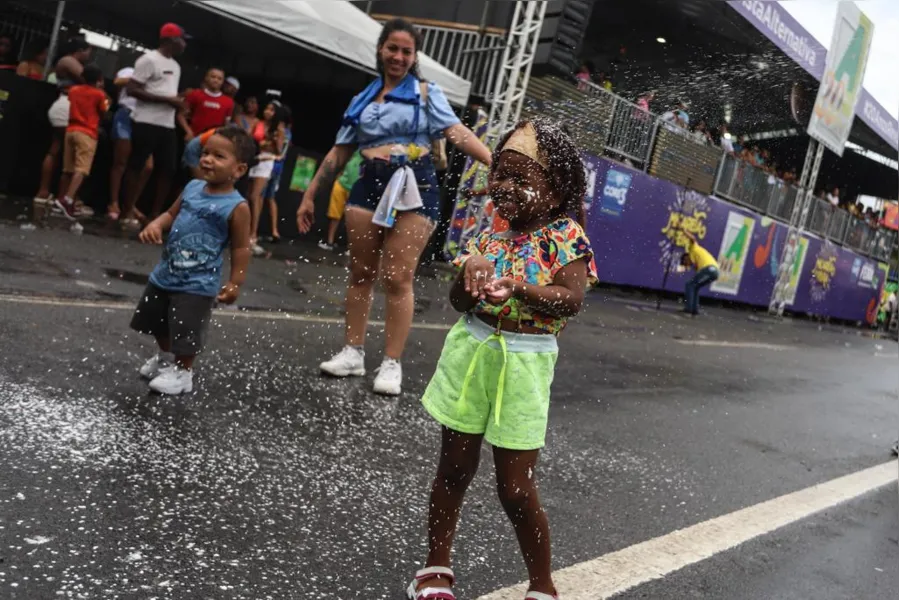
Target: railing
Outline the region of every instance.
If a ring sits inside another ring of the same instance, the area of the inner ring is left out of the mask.
[[[591,82],[579,82],[579,88],[591,98],[590,102],[598,107],[603,107],[603,112],[608,113],[608,122],[604,124],[604,146],[608,155],[617,156],[636,164],[644,165],[647,160],[650,147],[653,139],[656,116],[637,105]]]
[[[712,149],[693,140],[686,132],[601,87],[591,83],[550,77],[531,78],[523,111],[523,117],[546,116],[577,126],[569,127],[575,140],[586,152],[622,161],[650,173],[654,154],[658,153],[660,141],[670,131],[682,134],[676,138],[706,152]],[[801,189],[721,150],[717,163],[717,177],[708,186],[714,194],[786,223],[790,221]],[[888,261],[898,233],[888,230],[879,230],[818,198],[812,198],[806,229],[814,234],[850,248],[881,261]],[[697,159],[694,171],[699,174],[691,179],[689,185],[696,190],[707,161]],[[651,174],[669,180],[683,179],[683,174],[656,169]],[[682,167],[686,168],[692,153],[671,150]],[[713,157],[709,165],[716,165]]]
[[[435,25],[425,20],[416,20],[416,27],[423,36],[422,52],[456,74],[472,83],[472,95],[484,97],[489,102],[497,75],[506,41],[506,35],[499,30],[491,29],[481,31],[477,27],[458,24]],[[385,21],[391,17],[387,15],[372,15],[378,21]]]
[[[715,189],[716,195],[750,207],[761,213],[788,222],[799,194],[799,189],[743,161],[722,152],[723,156],[720,163],[718,180]]]

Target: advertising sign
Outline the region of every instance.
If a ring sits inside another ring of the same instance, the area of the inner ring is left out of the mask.
[[[727,4],[736,11],[791,58],[808,73],[820,81],[823,77],[826,50],[790,13],[777,2],[764,0],[729,0]],[[856,109],[857,116],[874,130],[877,134],[894,148],[899,150],[899,122],[863,87],[860,92],[858,105]]]
[[[627,196],[633,176],[630,172],[613,168],[608,170],[605,183],[602,190],[601,213],[613,216],[620,216],[625,206],[627,200]]]
[[[819,141],[836,154],[841,156],[849,136],[861,90],[874,30],[873,23],[851,2],[840,2],[830,48],[827,54],[823,76],[808,128],[808,134]]]
[[[732,211],[728,216],[718,256],[719,270],[719,278],[711,287],[711,291],[731,295],[737,295],[748,255],[750,243],[755,225],[757,219]]]
[[[317,164],[315,159],[298,154],[296,160],[292,174],[289,189],[295,192],[305,192],[311,183],[316,171]]]

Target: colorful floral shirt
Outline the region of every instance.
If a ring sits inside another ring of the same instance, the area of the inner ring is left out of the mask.
[[[467,247],[453,262],[460,268],[471,255],[481,255],[494,264],[496,278],[507,277],[530,284],[544,286],[552,285],[557,272],[567,265],[581,259],[588,259],[588,286],[594,285],[598,280],[593,252],[585,232],[574,220],[564,217],[531,234],[499,233],[485,232],[470,241]],[[502,305],[496,305],[482,300],[472,312],[518,321],[523,325],[531,326],[556,335],[566,326],[567,318],[538,313],[518,299],[512,298]]]

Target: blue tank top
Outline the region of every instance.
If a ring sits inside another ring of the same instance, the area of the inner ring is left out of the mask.
[[[161,289],[178,293],[186,293],[204,296],[216,296],[220,288],[223,262],[223,251],[228,245],[230,236],[229,219],[234,209],[245,200],[237,191],[220,195],[209,194],[205,191],[206,183],[201,180],[194,180],[187,185],[182,193],[181,208],[173,224],[163,251],[162,259],[150,275],[150,282]]]

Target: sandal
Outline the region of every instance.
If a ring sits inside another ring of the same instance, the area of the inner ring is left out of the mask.
[[[559,595],[551,595],[539,592],[531,591],[526,594],[525,600],[559,600]]]
[[[141,227],[141,224],[139,220],[135,218],[125,218],[120,220],[120,223],[123,230],[128,231],[140,231]]]
[[[450,585],[453,585],[455,578],[452,569],[446,567],[435,566],[422,569],[416,572],[414,580],[410,583],[406,594],[407,600],[457,600],[451,588],[442,587],[438,588],[426,587],[420,590],[416,589],[421,582],[440,577],[445,578],[450,580]]]

